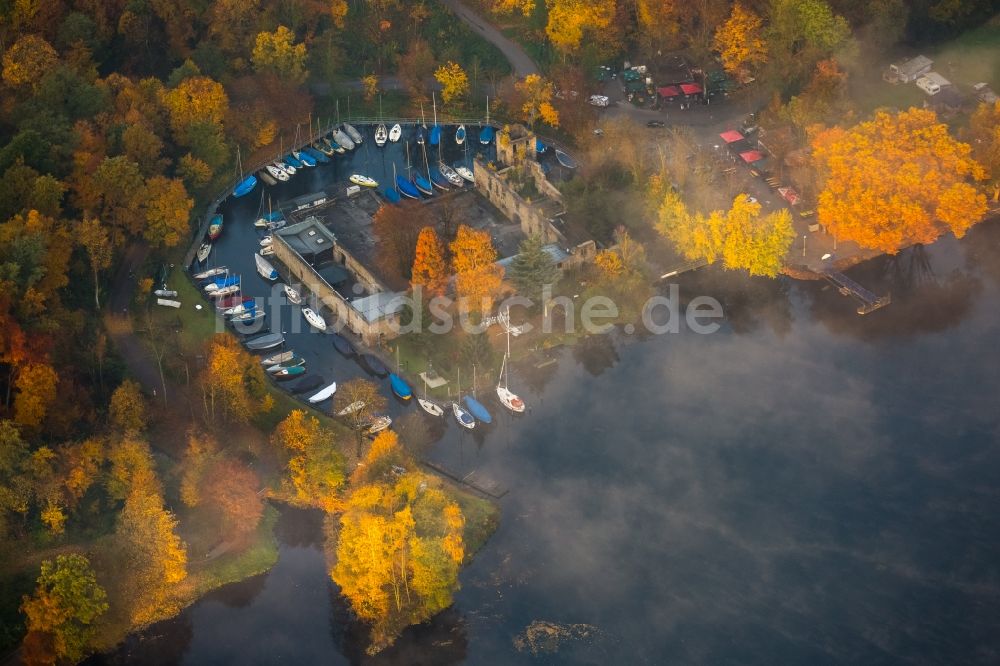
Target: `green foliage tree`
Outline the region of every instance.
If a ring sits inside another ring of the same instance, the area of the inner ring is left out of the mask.
[[[55,561],[47,560],[43,561],[35,592],[32,597],[25,596],[21,608],[27,618],[27,631],[51,635],[55,656],[73,662],[79,661],[83,657],[96,630],[96,623],[109,608],[105,591],[98,583],[89,561],[85,556],[77,554],[58,555]]]
[[[514,259],[510,267],[508,274],[517,287],[519,293],[533,297],[540,295],[542,288],[546,285],[553,285],[559,276],[559,270],[551,256],[544,248],[544,238],[538,234],[533,234],[525,239],[519,246],[519,253]]]
[[[766,32],[769,56],[775,81],[782,82],[787,89],[802,82],[818,61],[834,54],[846,46],[851,34],[849,23],[842,16],[835,14],[826,0],[772,0],[770,7],[770,23]]]

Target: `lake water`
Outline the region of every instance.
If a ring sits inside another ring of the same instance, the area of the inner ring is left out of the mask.
[[[517,367],[510,382],[532,408],[521,418],[502,413],[490,429],[466,433],[450,421],[428,456],[462,474],[473,471],[507,488],[500,529],[464,572],[454,607],[425,626],[412,629],[390,650],[375,658],[363,657],[363,629],[352,623],[324,568],[316,515],[291,511],[279,520],[280,560],[271,572],[211,593],[173,620],[154,626],[94,663],[649,664],[992,664],[1000,660],[1000,283],[1000,225],[993,223],[956,240],[862,265],[849,274],[878,293],[892,292],[890,307],[860,318],[852,301],[820,283],[748,280],[708,268],[679,279],[682,296],[711,295],[722,301],[727,318],[720,332],[641,337],[617,332],[553,354],[556,362],[543,368]],[[352,373],[319,336],[311,336],[309,350],[332,378]]]

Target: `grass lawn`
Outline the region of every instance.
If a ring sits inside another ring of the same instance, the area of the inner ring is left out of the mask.
[[[273,529],[278,517],[278,510],[267,504],[261,521],[250,545],[243,550],[233,553],[226,553],[211,560],[191,574],[194,580],[194,597],[191,601],[211,590],[230,583],[239,581],[264,572],[270,569],[278,559],[278,544]]]

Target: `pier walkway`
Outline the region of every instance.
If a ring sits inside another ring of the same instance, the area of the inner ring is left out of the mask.
[[[891,303],[891,295],[878,296],[842,273],[831,271],[825,271],[821,275],[837,288],[842,294],[854,297],[862,303],[857,310],[858,314],[862,315],[870,313]]]

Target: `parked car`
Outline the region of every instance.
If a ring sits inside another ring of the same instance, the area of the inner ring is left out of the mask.
[[[609,97],[601,95],[593,95],[588,99],[589,104],[600,107],[605,107],[609,106],[610,101]]]
[[[665,127],[665,122],[658,120],[649,120],[646,125],[650,128],[661,128]]]

